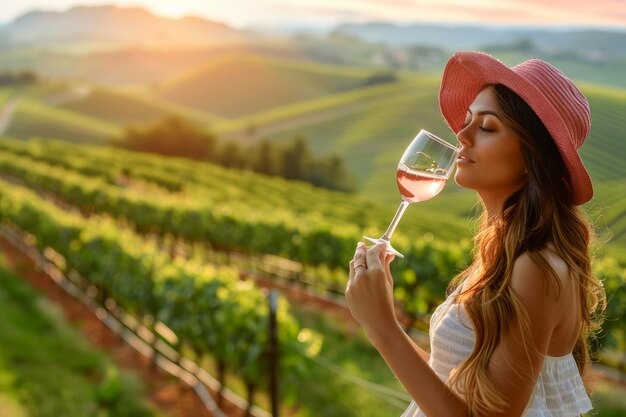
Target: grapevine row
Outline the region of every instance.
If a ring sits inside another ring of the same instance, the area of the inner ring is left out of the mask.
[[[0,150],[29,157],[34,160],[61,167],[91,177],[99,177],[114,185],[129,180],[163,188],[170,192],[212,201],[242,201],[248,206],[260,210],[273,211],[277,209],[286,210],[303,219],[311,218],[315,221],[323,220],[333,225],[353,224],[360,229],[374,226],[380,229],[386,227],[385,221],[394,213],[359,197],[312,187],[308,184],[259,175],[252,172],[228,169],[209,164],[177,158],[171,158],[100,146],[68,144],[63,142],[34,140],[22,141],[3,139],[0,143]],[[408,216],[403,223],[402,233],[420,235],[427,231],[436,232],[441,239],[456,239],[459,233],[465,226],[458,219],[436,213],[421,212],[419,221]]]
[[[267,372],[266,347],[268,343],[268,307],[264,294],[251,283],[239,280],[238,272],[232,268],[214,268],[193,260],[173,260],[166,256],[153,244],[147,243],[131,231],[120,229],[114,221],[97,217],[88,219],[61,210],[29,190],[0,181],[0,214],[4,223],[17,228],[34,236],[39,250],[51,248],[63,257],[65,272],[73,270],[87,278],[98,291],[102,302],[111,297],[126,310],[141,318],[153,318],[164,323],[176,333],[181,345],[189,347],[199,354],[211,354],[223,370],[228,369],[241,377],[252,392],[258,387],[266,387]],[[278,309],[279,337],[285,349],[281,350],[282,368],[286,376],[301,370],[301,359],[296,352],[306,351],[306,342],[298,341],[299,325],[289,312],[285,300],[280,300]]]

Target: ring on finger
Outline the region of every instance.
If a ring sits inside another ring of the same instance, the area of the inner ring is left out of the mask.
[[[359,267],[362,267],[366,269],[367,269],[367,265],[364,263],[358,263],[360,264],[355,264],[354,266],[354,270],[355,269]]]

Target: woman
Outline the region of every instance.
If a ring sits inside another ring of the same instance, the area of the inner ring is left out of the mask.
[[[442,113],[461,145],[455,178],[459,185],[477,190],[484,207],[481,227],[475,238],[474,262],[450,283],[447,300],[433,313],[430,324],[431,356],[419,348],[402,330],[394,314],[392,294],[393,282],[389,267],[394,255],[386,253],[384,244],[367,248],[360,242],[350,266],[350,278],[346,290],[346,298],[352,314],[414,400],[402,417],[433,416],[577,416],[592,409],[587,378],[590,364],[587,340],[600,323],[594,321],[596,309],[606,301],[601,283],[592,275],[589,255],[590,229],[576,206],[587,202],[594,195],[591,182],[577,152],[590,130],[590,111],[585,97],[565,75],[544,61],[530,60],[511,68],[483,53],[459,52],[450,59],[444,70],[439,98]]]

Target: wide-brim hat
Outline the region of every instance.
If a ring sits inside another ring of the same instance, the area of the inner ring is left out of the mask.
[[[478,52],[457,52],[447,63],[443,73],[439,97],[441,111],[448,124],[455,134],[463,128],[468,108],[478,94],[488,84],[503,84],[523,99],[534,111],[548,130],[557,146],[570,177],[564,179],[565,184],[571,191],[574,204],[579,205],[589,201],[593,195],[593,189],[590,177],[581,160],[578,150],[583,144],[589,133],[591,122],[589,105],[585,97],[572,81],[559,70],[548,63],[538,59],[531,59],[513,67],[509,67],[500,61],[484,53]]]

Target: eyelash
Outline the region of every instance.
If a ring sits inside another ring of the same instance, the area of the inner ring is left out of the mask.
[[[486,129],[481,126],[480,125],[479,129],[484,132],[491,133],[491,132],[495,132],[495,129]],[[462,127],[462,129],[464,129],[471,123],[464,123]]]

